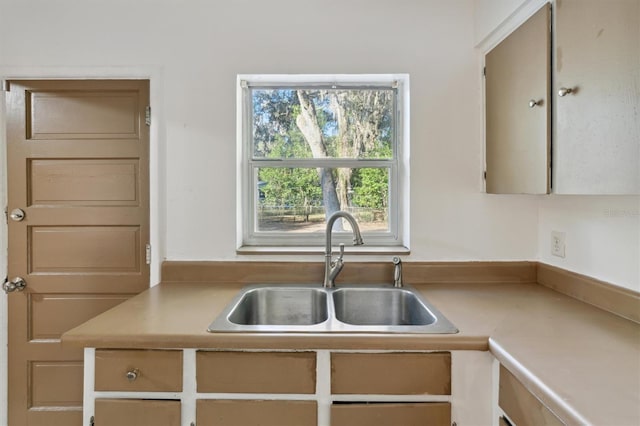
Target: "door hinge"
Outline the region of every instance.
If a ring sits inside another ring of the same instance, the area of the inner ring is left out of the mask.
[[[487,173],[485,170],[483,173],[483,177],[486,182],[487,177]]]
[[[146,244],[145,255],[146,263],[148,266],[151,262],[151,246],[150,244]]]
[[[8,80],[3,80],[2,83],[2,90],[6,92],[10,92],[10,81]]]
[[[151,107],[149,106],[148,105],[145,109],[145,122],[147,126],[150,126],[151,124]]]
[[[5,222],[8,226],[8,206],[5,206],[4,212]]]
[[[93,426],[95,425],[95,421],[94,416],[91,416],[89,422],[89,426]]]
[[[483,67],[482,75],[485,77],[486,77],[486,67],[487,66]]]

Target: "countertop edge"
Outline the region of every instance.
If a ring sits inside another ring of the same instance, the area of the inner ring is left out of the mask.
[[[68,334],[63,337],[63,344],[75,347],[147,349],[176,349],[180,348],[195,349],[256,350],[265,349],[290,350],[357,350],[420,351],[458,350],[489,351],[489,336],[458,336],[449,334],[435,335],[386,334],[384,335],[352,333],[327,334],[313,333],[306,334],[278,333],[261,334],[255,333],[213,333],[209,335],[186,336],[172,335],[154,335],[146,337],[136,337],[117,335],[102,335],[99,339],[92,335],[78,334]]]
[[[489,350],[504,367],[508,370],[531,392],[559,418],[565,423],[574,424],[593,424],[580,415],[577,411],[537,377],[521,363],[516,359],[498,342],[493,338],[489,337]]]

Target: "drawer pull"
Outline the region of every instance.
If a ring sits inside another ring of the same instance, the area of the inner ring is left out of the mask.
[[[132,382],[136,380],[139,374],[139,370],[138,369],[135,369],[131,370],[126,373],[126,377],[129,382]]]

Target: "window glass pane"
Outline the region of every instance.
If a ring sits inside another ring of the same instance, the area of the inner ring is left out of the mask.
[[[362,232],[389,232],[389,169],[368,167],[323,169],[319,168],[296,168],[263,167],[256,168],[258,180],[256,187],[256,232],[324,232],[326,219],[325,197],[336,197],[342,210],[352,213],[358,222]],[[328,195],[323,193],[322,179],[334,181],[326,186],[325,190],[333,193]],[[344,230],[349,230],[348,222],[344,221],[336,221],[344,223]],[[335,231],[340,231],[339,226],[334,226]]]
[[[387,159],[393,157],[394,117],[395,90],[390,88],[350,89],[250,88],[252,107],[252,122],[253,158],[340,158],[363,159]]]

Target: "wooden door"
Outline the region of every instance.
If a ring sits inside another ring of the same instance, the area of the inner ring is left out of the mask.
[[[149,131],[144,119],[149,97],[149,81],[10,81],[7,96],[8,206],[9,258],[8,268],[9,280],[20,277],[27,283],[23,291],[8,293],[9,331],[8,381],[9,425],[81,425],[83,376],[82,349],[60,345],[60,335],[69,329],[110,308],[149,286],[149,267],[146,263],[146,245],[149,240],[149,194],[148,185]]]
[[[640,194],[640,0],[563,0],[556,2],[555,17],[555,52],[554,107],[556,122],[553,147],[553,192],[561,194]]]
[[[485,59],[486,89],[486,192],[491,193],[512,193],[547,194],[550,188],[550,139],[551,133],[550,120],[551,108],[549,100],[550,86],[550,5],[547,4],[487,54]]]

